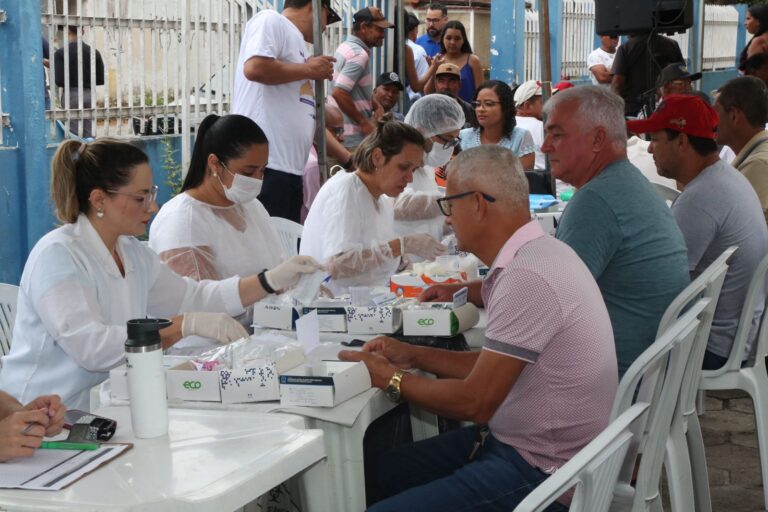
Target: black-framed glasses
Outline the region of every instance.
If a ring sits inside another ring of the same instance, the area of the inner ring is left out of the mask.
[[[452,207],[450,201],[469,196],[476,193],[480,193],[485,200],[489,202],[495,202],[496,198],[488,194],[482,192],[474,191],[469,191],[465,192],[452,195],[437,199],[437,202],[441,212],[445,216],[452,216]]]
[[[143,206],[144,211],[148,212],[152,210],[152,204],[156,201],[158,190],[158,185],[152,185],[149,190],[145,193],[134,193],[124,192],[112,189],[107,190],[107,192],[115,194],[124,195],[138,199],[143,199],[142,208]]]
[[[447,149],[454,148],[461,143],[461,138],[458,136],[452,139],[449,139],[440,135],[436,135],[436,136],[442,144],[443,149]]]
[[[501,105],[501,101],[487,100],[483,100],[485,101],[474,101],[470,104],[474,107],[473,108],[477,109],[481,107],[488,109],[492,108],[497,105]]]

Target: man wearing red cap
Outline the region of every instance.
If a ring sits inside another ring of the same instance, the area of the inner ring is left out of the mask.
[[[651,142],[648,151],[652,154],[659,174],[677,181],[685,188],[672,205],[672,212],[684,236],[688,251],[689,270],[692,277],[697,276],[729,247],[740,246],[730,263],[715,312],[704,362],[704,369],[715,369],[724,365],[728,358],[738,325],[742,307],[752,275],[762,258],[768,251],[768,233],[758,197],[747,179],[719,157],[715,136],[719,122],[717,111],[698,96],[684,95],[668,95],[649,119],[627,122],[628,129],[635,133],[651,133]],[[748,356],[752,344],[756,338],[759,320],[762,316],[763,302],[758,300],[744,358]]]

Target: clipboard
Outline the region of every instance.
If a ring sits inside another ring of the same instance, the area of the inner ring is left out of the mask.
[[[100,449],[91,451],[83,450],[49,450],[43,449],[37,450],[32,457],[19,458],[0,464],[0,488],[51,491],[55,491],[67,488],[72,484],[133,448],[133,443],[101,443]]]

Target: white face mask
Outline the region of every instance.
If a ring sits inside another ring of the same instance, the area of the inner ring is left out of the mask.
[[[219,179],[223,189],[225,197],[230,201],[234,203],[241,204],[247,203],[257,198],[262,188],[263,180],[255,178],[251,178],[240,174],[236,174],[231,171],[222,163],[222,167],[233,176],[232,185],[228,188],[222,184],[220,177]]]
[[[425,153],[424,164],[434,167],[441,167],[449,162],[454,150],[454,147],[444,148],[442,143],[433,143],[432,151]]]

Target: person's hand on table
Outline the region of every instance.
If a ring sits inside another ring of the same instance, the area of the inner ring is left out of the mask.
[[[409,369],[413,367],[413,346],[385,336],[380,336],[369,341],[363,346],[362,351],[382,356],[390,363],[395,366],[402,369]]]
[[[50,419],[45,408],[37,410],[23,410],[15,412],[0,421],[0,463],[20,457],[30,457],[40,445],[46,432],[46,428],[50,425]]]
[[[54,436],[60,433],[64,425],[64,418],[67,407],[61,403],[61,398],[57,395],[44,395],[33,400],[23,408],[27,411],[33,411],[42,410],[47,414],[49,421],[45,430],[45,436]]]
[[[343,361],[354,362],[363,361],[369,372],[373,386],[383,389],[387,386],[396,370],[396,368],[390,364],[388,360],[383,356],[367,352],[347,350],[341,350],[338,355],[339,359]]]
[[[437,285],[431,286],[423,291],[418,298],[419,302],[453,302],[453,296],[458,290],[467,285],[463,284],[453,284],[451,285]]]

